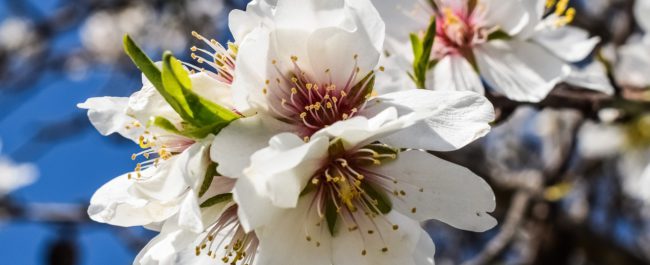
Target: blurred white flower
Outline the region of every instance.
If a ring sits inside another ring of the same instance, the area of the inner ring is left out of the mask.
[[[427,74],[426,88],[441,90],[469,90],[484,93],[483,81],[487,82],[494,91],[514,100],[535,102],[540,101],[561,81],[573,82],[573,79],[565,80],[571,72],[570,63],[579,62],[588,56],[599,41],[597,37],[589,38],[586,31],[568,25],[575,17],[575,10],[568,7],[568,1],[546,1],[542,0],[524,1],[515,0],[503,1],[486,0],[472,1],[441,0],[435,1],[410,0],[406,1],[374,1],[386,20],[391,22],[388,27],[387,50],[393,56],[404,57],[407,63],[401,63],[397,78],[408,79],[407,72],[412,72],[411,66],[414,59],[409,42],[409,34],[423,36],[432,18],[436,19],[436,35],[431,58],[435,65]],[[612,94],[612,89],[605,83],[597,89]]]
[[[28,185],[32,184],[36,179],[38,175],[38,169],[33,165],[28,163],[18,164],[6,157],[0,155],[0,198],[5,196],[13,191]],[[0,151],[1,149],[1,142],[0,144]]]
[[[0,49],[23,56],[28,56],[40,45],[36,40],[37,36],[31,20],[19,17],[8,17],[0,22]]]
[[[176,16],[177,14],[166,12],[159,14],[148,5],[139,3],[136,3],[118,11],[101,11],[91,14],[84,23],[80,31],[80,36],[84,47],[93,53],[99,61],[110,63],[123,55],[122,46],[122,42],[123,36],[127,33],[138,37],[143,46],[152,49],[168,49],[174,51],[180,51],[186,48],[187,41],[186,32],[183,32]],[[160,42],[161,38],[166,41]]]
[[[627,40],[627,43],[618,49],[617,59],[614,71],[616,81],[619,85],[630,88],[641,89],[646,89],[650,88],[650,76],[646,73],[650,72],[650,18],[648,15],[650,12],[650,0],[639,0],[635,2],[634,11],[635,17],[638,24],[645,33],[644,35],[635,34]]]
[[[645,36],[635,35],[629,39],[627,43],[618,49],[618,62],[616,60],[614,72],[615,78],[618,84],[625,87],[640,89],[645,89],[650,88],[650,75],[647,74],[650,72],[650,36]]]

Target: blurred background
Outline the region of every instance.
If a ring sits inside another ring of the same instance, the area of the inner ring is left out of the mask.
[[[227,13],[234,8],[244,9],[247,0],[0,0],[0,193],[0,265],[47,264],[130,264],[137,253],[155,233],[139,228],[119,228],[91,222],[86,215],[87,204],[93,192],[110,179],[134,168],[131,155],[138,147],[118,136],[103,137],[92,128],[84,112],[75,105],[93,96],[127,96],[141,87],[140,74],[123,53],[121,42],[124,33],[130,33],[152,56],[171,49],[179,58],[189,60],[189,48],[198,42],[189,34],[193,30],[223,43],[230,38],[227,26]],[[437,245],[436,265],[470,264],[601,265],[650,264],[650,115],[650,46],[634,15],[634,0],[575,0],[570,3],[579,11],[574,24],[602,38],[602,44],[589,60],[603,61],[609,72],[609,78],[617,93],[613,97],[559,85],[546,100],[537,104],[523,104],[490,95],[499,117],[492,132],[488,136],[461,150],[437,155],[470,168],[489,182],[497,195],[498,227],[481,234],[460,231],[434,221],[425,224]]]

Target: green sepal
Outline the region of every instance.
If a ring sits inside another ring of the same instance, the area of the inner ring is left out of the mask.
[[[508,40],[512,39],[512,36],[511,36],[507,33],[501,30],[498,30],[493,32],[488,35],[488,41],[497,40]]]
[[[123,39],[124,50],[131,59],[136,66],[145,76],[152,84],[152,85],[158,89],[163,87],[161,71],[154,63],[142,50],[131,38],[127,33]]]
[[[175,110],[184,121],[192,125],[180,130],[168,122],[163,121],[159,121],[162,128],[175,132],[180,132],[184,135],[190,136],[194,138],[200,138],[205,136],[210,133],[216,133],[232,121],[240,117],[236,113],[200,96],[192,91],[192,83],[189,74],[180,61],[176,59],[167,51],[163,56],[163,61],[162,72],[153,62],[129,36],[125,34],[124,41],[124,48],[127,53],[135,64],[174,110]]]
[[[436,20],[433,16],[423,39],[420,39],[417,35],[413,34],[410,35],[411,42],[414,55],[413,69],[413,73],[409,73],[409,75],[413,80],[418,88],[425,89],[426,75],[427,70],[430,69],[432,61],[430,59],[436,35]]]
[[[201,197],[207,192],[211,185],[214,179],[214,177],[218,175],[216,168],[217,168],[217,164],[215,163],[211,163],[208,167],[205,174],[204,179],[199,190],[198,196]]]
[[[350,103],[354,106],[359,105],[366,100],[368,95],[371,94],[374,88],[375,78],[374,72],[370,71],[365,77],[358,82],[351,88],[349,92],[349,96],[354,97],[357,95],[361,95],[360,97],[356,97],[356,102]]]
[[[228,123],[240,117],[230,110],[204,98],[195,93],[191,89],[191,80],[188,73],[184,68],[181,63],[168,52],[163,55],[163,66],[162,77],[164,88],[167,92],[179,105],[177,111],[187,121],[193,124],[198,128],[202,128],[208,126],[214,126],[215,124]]]
[[[229,123],[219,123],[212,126],[207,126],[199,128],[193,126],[193,125],[185,123],[183,124],[181,129],[179,129],[170,121],[163,117],[157,116],[153,121],[153,125],[161,128],[171,133],[184,136],[189,138],[196,139],[201,139],[205,138],[209,134],[218,132],[224,127]]]
[[[345,153],[345,150],[342,138],[338,137],[330,141],[328,149],[329,157],[339,157]]]
[[[222,194],[219,194],[212,197],[208,199],[202,203],[200,205],[201,208],[205,208],[210,207],[214,205],[232,200],[232,193],[226,193]]]
[[[375,203],[376,209],[373,207],[370,208],[377,214],[385,214],[389,213],[392,209],[392,203],[385,194],[381,192],[374,188],[372,184],[370,184],[365,181],[361,182],[361,187],[369,197],[375,200],[376,204]],[[368,203],[374,204],[372,201]]]
[[[154,126],[161,128],[169,132],[180,135],[184,135],[183,134],[172,122],[165,118],[160,116],[158,116],[154,118],[153,123]]]
[[[325,219],[327,223],[328,230],[332,236],[334,236],[336,231],[336,225],[338,218],[338,211],[333,201],[328,199],[327,201],[326,199],[325,212]]]

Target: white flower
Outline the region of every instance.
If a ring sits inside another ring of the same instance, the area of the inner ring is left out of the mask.
[[[194,211],[195,216],[199,215],[196,199],[184,200],[196,196],[193,190],[189,189],[193,182],[189,179],[202,179],[209,163],[207,153],[212,138],[198,140],[163,129],[153,122],[155,117],[161,117],[169,121],[177,128],[183,128],[182,119],[147,80],[143,78],[143,88],[127,98],[115,97],[90,98],[85,103],[79,104],[80,108],[88,109],[88,115],[92,124],[104,135],[117,133],[139,144],[143,151],[132,155],[132,159],[143,157],[145,161],[137,163],[134,171],[115,178],[99,189],[93,197],[88,211],[91,218],[96,221],[123,226],[152,225],[165,220],[182,210]],[[230,95],[229,85],[219,81],[204,72],[191,75],[193,91],[226,107],[233,106],[229,102]],[[201,223],[196,221],[196,217],[186,216],[183,224],[195,231],[202,231],[203,227]]]
[[[259,26],[251,31],[240,44],[232,88],[236,109],[248,117],[235,121],[220,136],[226,147],[216,144],[227,156],[228,162],[220,163],[219,172],[226,175],[235,175],[240,173],[227,170],[227,167],[241,168],[240,164],[248,164],[249,157],[234,155],[239,153],[248,154],[265,146],[271,136],[281,132],[292,132],[306,139],[321,129],[337,122],[357,116],[370,117],[378,112],[367,111],[368,102],[374,98],[382,98],[373,104],[383,105],[380,109],[396,106],[402,115],[414,112],[427,112],[433,109],[445,109],[442,116],[432,116],[405,131],[398,137],[402,147],[445,151],[457,149],[489,132],[489,123],[493,118],[493,108],[485,98],[474,93],[430,91],[410,89],[401,92],[376,94],[387,89],[381,89],[382,84],[374,85],[374,76],[383,43],[383,22],[369,1],[330,1],[325,4],[319,1],[280,0],[260,21]],[[245,146],[234,146],[228,143],[237,142],[243,137],[250,138]]]
[[[134,264],[231,264],[236,263],[253,265],[254,263],[259,242],[254,232],[246,233],[240,223],[237,215],[238,207],[232,200],[230,193],[235,183],[234,179],[219,176],[215,176],[208,191],[204,195],[199,197],[200,204],[199,215],[202,223],[206,225],[199,231],[194,231],[183,226],[183,215],[182,211],[166,220],[161,226],[160,234],[153,239],[143,248],[135,259]],[[218,197],[219,203],[208,203]],[[187,197],[187,200],[197,200],[197,197]],[[197,189],[198,185],[192,188]]]
[[[263,264],[433,264],[434,247],[430,238],[419,225],[420,221],[435,219],[443,221],[457,228],[475,231],[485,231],[497,223],[487,212],[494,211],[494,196],[488,184],[468,170],[418,150],[401,151],[383,143],[391,142],[390,136],[416,123],[422,116],[415,113],[400,116],[395,108],[387,108],[370,119],[360,116],[336,123],[314,134],[306,144],[298,135],[285,133],[274,136],[269,142],[269,146],[252,154],[250,166],[239,170],[239,179],[232,194],[239,205],[240,220],[247,231],[254,229],[261,243],[256,259]]]
[[[587,57],[599,40],[597,37],[589,38],[587,32],[568,25],[575,15],[575,10],[568,7],[568,1],[562,0],[557,3],[541,0],[524,1],[518,0],[498,1],[494,0],[462,1],[450,0],[427,1],[419,0],[406,0],[402,1],[374,1],[385,19],[394,22],[388,25],[387,51],[395,56],[404,57],[403,61],[410,62],[414,60],[409,41],[409,34],[423,35],[432,19],[435,15],[436,23],[435,41],[431,57],[436,64],[427,74],[426,88],[442,90],[470,90],[484,93],[483,80],[496,92],[514,100],[536,102],[544,99],[557,83],[565,80],[572,70],[569,63],[578,62]],[[399,78],[408,78],[406,72],[412,72],[411,63],[402,64],[403,68],[398,70]],[[613,92],[608,83],[601,83],[598,88],[608,93]],[[545,8],[554,6],[554,12],[548,12]],[[605,76],[604,71],[600,75]]]
[[[18,189],[23,187],[29,185],[35,181],[38,175],[38,171],[34,165],[26,163],[18,164],[9,159],[10,158],[0,156],[0,198],[5,196],[11,192]],[[1,149],[1,142],[0,144],[0,151]]]

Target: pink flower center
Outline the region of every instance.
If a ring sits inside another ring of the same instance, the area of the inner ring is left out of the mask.
[[[278,62],[274,60],[273,64],[276,68],[278,74],[274,80],[267,80],[263,92],[268,98],[271,111],[277,118],[298,127],[297,133],[308,139],[313,133],[338,121],[349,119],[357,114],[364,106],[372,91],[374,80],[374,72],[372,71],[358,81],[360,69],[356,65],[358,56],[354,56],[355,66],[350,74],[344,78],[333,77],[329,68],[325,71],[328,81],[320,82],[302,70],[298,63],[298,57],[291,56],[293,70],[285,75],[277,66]]]
[[[486,42],[490,31],[482,25],[484,10],[479,6],[470,11],[466,10],[469,8],[454,9],[447,7],[442,8],[440,13],[436,18],[436,38],[434,46],[434,56],[438,58],[451,54],[458,54],[465,55],[470,52],[474,45]]]

